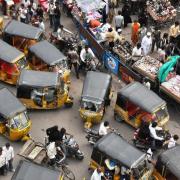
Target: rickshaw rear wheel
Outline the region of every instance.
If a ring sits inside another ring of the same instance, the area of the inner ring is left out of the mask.
[[[71,108],[73,106],[73,102],[66,102],[65,105],[66,108]]]
[[[115,121],[119,122],[123,122],[123,120],[120,116],[115,113],[114,112],[114,117]]]

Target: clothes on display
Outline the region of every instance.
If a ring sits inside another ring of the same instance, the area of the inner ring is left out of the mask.
[[[168,81],[162,83],[161,86],[161,87],[167,91],[168,91],[174,95],[172,96],[176,96],[176,97],[180,103],[180,77],[179,75],[175,75],[174,77],[169,79]]]
[[[150,15],[155,21],[164,22],[175,18],[177,13],[176,14],[176,9],[172,6],[170,1],[168,0],[148,0],[147,3],[147,11]]]

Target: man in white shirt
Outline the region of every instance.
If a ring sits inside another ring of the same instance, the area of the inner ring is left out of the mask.
[[[141,46],[143,50],[143,52],[145,56],[149,54],[151,51],[152,43],[152,39],[151,34],[149,31],[146,36],[143,37],[141,44]]]
[[[157,131],[162,130],[162,128],[157,126],[157,122],[154,121],[149,125],[150,135],[152,139],[152,146],[155,147],[157,141],[163,141],[164,140],[163,137],[159,137],[156,132]]]
[[[14,154],[14,150],[12,146],[8,143],[5,143],[7,144],[3,147],[3,151],[4,151],[6,156],[7,166],[8,168],[7,169],[12,172],[14,172],[13,165]]]
[[[84,46],[86,47],[82,49],[80,55],[81,61],[85,63],[86,61],[90,59],[95,58],[95,56],[91,49],[87,46]]]
[[[103,122],[102,122],[99,129],[99,134],[100,136],[104,136],[104,135],[108,134],[108,130],[110,127],[109,126],[109,122],[107,121]]]
[[[20,21],[24,23],[26,23],[27,13],[27,9],[26,9],[24,4],[21,4],[20,8],[19,9],[20,17]]]
[[[140,42],[139,44],[138,42],[137,46],[134,47],[132,52],[132,56],[135,57],[141,57],[142,55],[142,50]]]
[[[39,28],[43,30],[44,33],[45,31],[45,25],[42,18],[40,18],[39,21]]]
[[[115,23],[116,31],[120,28],[121,30],[124,26],[124,17],[122,16],[122,12],[120,11],[118,11],[118,15],[115,16]]]
[[[177,135],[173,135],[175,136],[171,137],[168,143],[168,149],[175,147],[177,142],[179,138],[179,136]]]
[[[90,180],[101,180],[103,176],[105,179],[103,172],[102,174],[101,168],[96,168],[98,169],[95,169],[92,175]]]
[[[0,147],[0,175],[5,175],[6,169],[6,156],[5,152],[4,152],[2,147]]]

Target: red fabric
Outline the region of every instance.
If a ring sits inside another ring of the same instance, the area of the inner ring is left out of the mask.
[[[134,45],[136,45],[139,39],[138,34],[139,29],[140,27],[139,23],[133,23],[132,28],[132,34],[131,39]]]
[[[98,27],[101,23],[97,20],[90,20],[90,22],[89,23],[91,28],[93,28]]]

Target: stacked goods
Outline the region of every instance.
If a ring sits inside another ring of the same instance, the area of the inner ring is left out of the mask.
[[[132,51],[133,47],[132,46],[128,41],[123,41],[125,42],[121,42],[121,43],[116,45],[114,49],[114,52],[119,56],[122,61],[126,62],[132,58]]]
[[[158,72],[161,65],[162,65],[161,62],[156,59],[149,56],[146,56],[141,59],[135,62],[132,67],[141,74],[141,73],[146,76],[150,78],[153,82],[156,79],[157,75]]]
[[[147,3],[147,11],[155,21],[165,22],[166,21],[173,19],[176,15],[176,10],[171,4],[169,0],[148,0]]]
[[[161,89],[162,89],[169,92],[170,93],[177,98],[175,99],[178,100],[180,103],[180,76],[178,75],[177,75],[171,78],[167,81],[162,83],[161,85]]]

